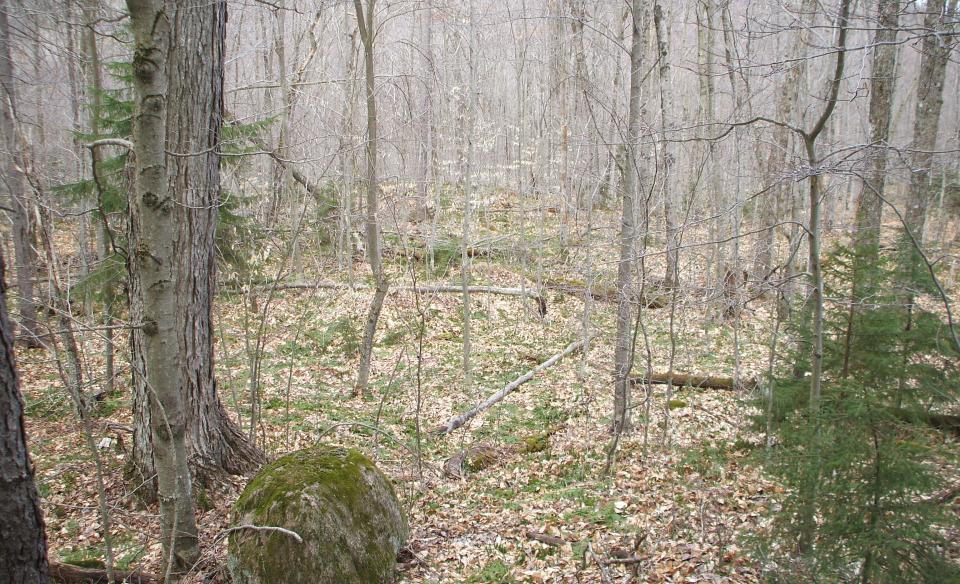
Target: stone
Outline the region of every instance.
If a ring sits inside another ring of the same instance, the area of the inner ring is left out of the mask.
[[[241,529],[231,533],[228,548],[228,566],[235,584],[379,584],[393,581],[396,555],[406,541],[408,528],[400,503],[389,481],[368,458],[357,451],[331,446],[319,446],[286,455],[267,465],[250,480],[234,507],[234,525],[247,525],[281,527],[296,533],[303,539],[302,544],[290,535],[276,531]]]

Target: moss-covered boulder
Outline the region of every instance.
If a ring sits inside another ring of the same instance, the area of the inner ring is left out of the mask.
[[[231,533],[228,551],[228,565],[235,584],[377,584],[392,581],[396,555],[408,535],[407,524],[399,502],[388,480],[370,460],[357,451],[327,446],[321,446],[289,454],[264,467],[248,484],[235,505],[234,524],[281,527],[299,534],[303,541],[278,531],[243,529]]]

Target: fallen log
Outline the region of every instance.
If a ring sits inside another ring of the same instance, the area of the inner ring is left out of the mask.
[[[108,576],[106,570],[102,568],[87,568],[56,562],[49,562],[50,574],[53,581],[63,584],[108,584]],[[113,574],[114,582],[126,582],[130,584],[157,584],[161,581],[154,576],[140,571],[129,571],[114,569]]]
[[[538,306],[538,311],[541,316],[545,316],[547,308],[546,300],[545,296],[531,289],[519,288],[511,288],[487,286],[468,286],[467,291],[471,293],[526,297],[536,301]],[[421,293],[463,293],[463,287],[455,285],[423,285],[416,287],[409,286],[394,288],[403,291],[415,291]]]
[[[671,376],[666,373],[653,373],[649,377],[641,375],[631,376],[630,381],[637,386],[648,383],[664,385],[669,383],[677,387],[691,387],[705,389],[736,390],[734,379],[730,377],[694,375],[674,372]],[[741,389],[753,389],[757,387],[757,381],[753,379],[742,379],[740,385]]]
[[[527,529],[526,535],[528,539],[534,540],[550,546],[562,546],[565,542],[562,538],[533,530],[534,529]]]
[[[580,286],[547,282],[542,287],[565,294],[578,297],[582,297],[589,294],[591,299],[598,302],[609,303],[618,303],[621,297],[620,291],[614,287],[610,286],[599,286],[587,288]],[[642,304],[645,308],[652,309],[657,309],[664,308],[667,302],[665,298],[651,297],[634,292],[630,301],[635,304]]]
[[[960,436],[960,415],[954,415],[933,413],[910,410],[902,408],[890,408],[891,412],[897,419],[910,423],[923,423],[933,428]]]
[[[267,283],[263,282],[255,284],[254,288],[259,291],[310,290],[319,289],[352,290],[366,289],[366,286],[351,286],[345,283],[330,281],[320,281],[310,283],[302,282],[280,283]],[[498,295],[529,298],[537,302],[541,315],[546,315],[546,298],[536,290],[510,287],[501,287],[480,285],[466,287],[469,293]],[[463,293],[463,287],[459,285],[447,284],[438,285],[398,286],[391,288],[391,292],[401,291],[406,292],[415,292],[423,294],[438,293]],[[224,286],[237,290],[242,289],[246,284],[233,282]]]
[[[493,406],[522,385],[532,379],[539,373],[558,363],[565,357],[583,349],[585,339],[568,344],[561,352],[554,355],[533,369],[517,378],[500,390],[490,396],[477,406],[453,418],[447,423],[436,428],[435,431],[440,434],[447,434],[461,427],[472,418]],[[585,340],[588,341],[592,339],[592,335]]]

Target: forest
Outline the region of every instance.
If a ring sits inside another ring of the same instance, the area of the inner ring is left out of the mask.
[[[950,0],[0,0],[0,584],[66,583],[321,584],[436,583],[960,583],[960,334],[955,303],[960,285],[960,9]]]

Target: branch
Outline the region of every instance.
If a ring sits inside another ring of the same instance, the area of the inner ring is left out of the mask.
[[[583,349],[584,345],[596,335],[592,335],[570,344],[562,351],[554,355],[546,361],[516,379],[475,407],[455,417],[445,424],[437,428],[437,432],[441,434],[447,434],[461,427],[474,417],[493,406],[522,385],[532,379],[539,373],[556,364],[565,357]]]

